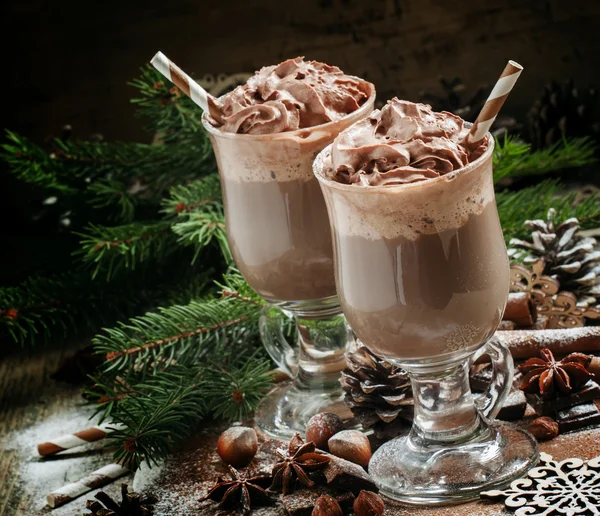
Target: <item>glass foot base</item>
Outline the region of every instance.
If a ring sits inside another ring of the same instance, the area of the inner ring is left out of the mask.
[[[369,465],[369,472],[383,495],[406,503],[422,505],[444,505],[463,502],[478,498],[480,492],[504,485],[522,476],[535,465],[538,459],[537,443],[527,432],[513,425],[494,421],[480,428],[475,437],[464,442],[428,445],[425,439],[419,443],[412,433],[385,443],[374,454]]]
[[[256,425],[268,436],[276,439],[289,440],[297,432],[304,435],[307,422],[314,415],[321,412],[333,412],[345,420],[352,418],[352,414],[349,408],[343,403],[343,393],[340,388],[332,391],[306,390],[299,389],[292,383],[288,382],[272,389],[259,405],[255,415]]]

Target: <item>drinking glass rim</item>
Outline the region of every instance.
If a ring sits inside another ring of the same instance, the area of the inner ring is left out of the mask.
[[[324,155],[332,149],[333,142],[320,151],[313,162],[313,173],[320,182],[330,187],[345,191],[354,191],[379,193],[383,191],[406,190],[412,188],[422,187],[442,181],[452,180],[458,173],[463,174],[475,168],[481,164],[483,160],[488,159],[493,152],[495,145],[495,140],[491,133],[487,132],[485,136],[488,142],[488,147],[480,157],[465,166],[434,178],[426,178],[425,180],[402,184],[390,185],[375,185],[369,186],[341,183],[326,176],[323,172],[324,167],[320,166],[321,171],[317,169],[317,162],[322,163]],[[471,127],[471,123],[465,122],[465,127]]]
[[[220,137],[232,139],[244,139],[249,141],[281,139],[291,137],[297,137],[301,140],[308,139],[299,135],[300,133],[317,130],[327,129],[357,114],[367,111],[366,107],[374,101],[376,97],[376,89],[374,84],[355,76],[347,75],[347,77],[359,80],[368,85],[371,89],[370,94],[366,101],[359,108],[337,120],[328,122],[314,126],[297,129],[293,131],[285,131],[276,133],[262,134],[246,134],[234,133],[222,131],[208,122],[206,112],[202,113],[201,121],[203,126],[209,133]],[[374,106],[371,106],[369,113],[374,110]],[[224,94],[221,98],[228,94]]]

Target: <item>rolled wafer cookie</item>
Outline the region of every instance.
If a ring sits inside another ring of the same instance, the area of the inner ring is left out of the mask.
[[[110,423],[89,428],[72,434],[68,434],[52,439],[47,442],[38,444],[37,448],[40,456],[49,456],[65,450],[100,440],[104,438],[113,431],[124,429],[123,425],[115,423]]]
[[[54,491],[47,496],[47,503],[51,508],[55,508],[65,504],[80,496],[97,488],[109,484],[114,480],[129,473],[130,470],[118,464],[110,464],[91,473],[85,477],[73,483],[68,484]]]

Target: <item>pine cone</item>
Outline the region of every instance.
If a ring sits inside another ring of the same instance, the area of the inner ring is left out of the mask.
[[[356,351],[347,353],[347,368],[342,372],[340,381],[345,392],[345,401],[364,428],[372,428],[378,438],[391,437],[397,435],[410,426],[413,410],[413,403],[411,387],[408,375],[404,370],[378,357],[368,350],[365,346],[361,345]]]
[[[564,137],[579,137],[588,136],[600,142],[600,104],[597,91],[592,88],[585,90],[580,90],[575,87],[572,80],[568,80],[564,84],[560,85],[555,82],[546,85],[542,93],[527,114],[529,136],[533,149],[539,149],[548,147],[559,141]]]
[[[529,220],[524,223],[527,228],[533,230],[531,234],[533,240],[529,241],[517,239],[511,239],[510,243],[509,256],[517,258],[525,254],[524,263],[531,264],[543,257],[544,263],[544,269],[543,274],[556,278],[560,283],[561,290],[573,293],[578,299],[578,305],[589,307],[600,305],[600,248],[595,238],[582,236],[579,232],[579,221],[575,218],[570,218],[555,227],[554,220],[556,212],[552,207],[548,212],[547,220]]]

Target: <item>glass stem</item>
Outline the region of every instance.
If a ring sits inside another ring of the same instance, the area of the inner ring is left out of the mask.
[[[414,401],[414,416],[413,425],[409,439],[421,446],[467,439],[472,436],[484,424],[475,406],[469,383],[469,364],[467,359],[438,371],[416,372],[410,372]]]
[[[341,313],[331,314],[322,317],[314,316],[296,316],[295,321],[297,326],[299,351],[298,362],[298,373],[294,382],[296,387],[301,390],[328,391],[340,390],[339,376],[346,364],[344,356],[347,346],[352,338],[344,317]]]

